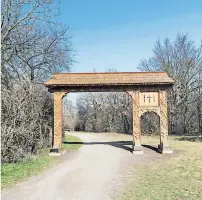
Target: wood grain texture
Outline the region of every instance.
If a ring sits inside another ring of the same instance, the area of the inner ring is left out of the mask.
[[[61,148],[62,138],[62,109],[63,105],[62,102],[62,98],[68,93],[66,92],[55,92],[53,93],[54,101],[54,136],[53,147],[56,148]]]

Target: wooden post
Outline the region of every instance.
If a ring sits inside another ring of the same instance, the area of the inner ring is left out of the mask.
[[[133,154],[143,154],[141,143],[141,128],[140,124],[139,107],[139,91],[134,91],[132,92],[128,92],[132,99],[132,103],[133,123]]]
[[[173,153],[172,149],[169,147],[168,140],[168,115],[167,98],[167,93],[164,89],[164,91],[160,91],[160,144],[158,146],[158,150],[162,153]]]
[[[52,153],[59,153],[59,149],[61,148],[62,142],[62,106],[63,108],[62,100],[64,96],[65,96],[67,92],[55,92],[53,93],[54,101],[54,123],[53,140],[53,148],[49,151]]]

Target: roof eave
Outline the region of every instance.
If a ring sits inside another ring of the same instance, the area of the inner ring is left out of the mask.
[[[97,86],[139,86],[143,85],[141,86],[150,85],[168,85],[173,86],[174,84],[174,82],[164,82],[158,83],[153,82],[149,83],[135,83],[127,84],[129,83],[125,84],[124,83],[110,84],[103,83],[95,84],[50,84],[44,83],[45,86],[49,88],[50,87],[78,87],[76,86],[80,87],[83,86],[81,87]]]

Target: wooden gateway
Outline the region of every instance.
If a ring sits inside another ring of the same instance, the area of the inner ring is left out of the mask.
[[[169,89],[173,86],[174,82],[168,75],[166,72],[107,72],[105,73],[62,73],[54,74],[48,81],[43,84],[48,88],[49,92],[53,93],[54,103],[54,121],[53,142],[53,146],[50,151],[51,152],[59,153],[59,149],[61,148],[62,138],[62,100],[65,95],[70,92],[127,92],[131,96],[133,104],[133,154],[141,154],[143,153],[141,145],[141,134],[140,119],[142,114],[146,112],[155,112],[160,118],[160,143],[158,146],[159,151],[162,153],[173,153],[168,143],[168,131],[167,94]]]

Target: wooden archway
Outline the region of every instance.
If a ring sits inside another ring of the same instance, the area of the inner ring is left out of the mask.
[[[115,91],[126,92],[131,96],[133,103],[133,154],[142,154],[141,137],[140,118],[142,113],[146,111],[153,111],[157,113],[160,117],[160,143],[158,148],[161,153],[172,153],[172,151],[168,144],[168,132],[167,93],[174,83],[174,81],[170,78],[166,72],[107,72],[105,73],[64,73],[54,74],[48,81],[44,83],[51,93],[53,93],[54,101],[54,126],[53,139],[54,137],[53,146],[51,152],[59,153],[59,149],[61,148],[62,138],[62,99],[67,93],[72,92],[111,92]]]

